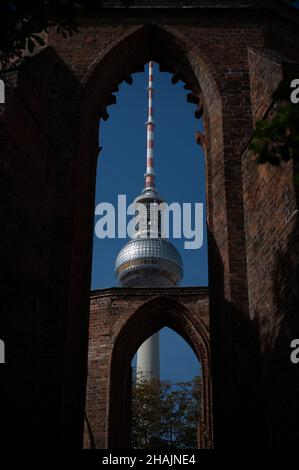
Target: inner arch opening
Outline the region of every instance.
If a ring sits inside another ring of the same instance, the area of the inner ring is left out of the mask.
[[[158,64],[154,63],[155,79],[155,99],[154,103],[155,123],[155,168],[157,189],[166,203],[180,206],[178,217],[170,209],[169,216],[171,241],[183,258],[184,274],[181,285],[186,286],[200,285],[207,286],[208,282],[207,236],[206,229],[206,192],[205,159],[203,148],[198,145],[197,138],[199,134],[204,136],[204,127],[201,115],[194,116],[198,111],[196,103],[189,104],[185,101],[189,94],[182,80],[173,86],[171,82],[172,74],[159,72]],[[93,249],[92,289],[111,287],[116,284],[114,262],[119,252],[126,242],[127,236],[120,227],[120,219],[119,212],[121,208],[120,197],[129,206],[144,188],[144,175],[146,168],[146,131],[145,124],[147,117],[147,73],[133,74],[133,85],[129,86],[126,82],[122,82],[117,97],[119,105],[110,108],[110,117],[108,121],[100,123],[99,143],[101,150],[97,165],[96,192],[95,203],[99,213],[107,214],[105,203],[111,204],[115,211],[115,218],[109,227],[102,224],[103,218],[96,213]],[[181,221],[178,235],[173,229],[177,220]],[[191,241],[191,248],[186,249],[186,242]]]
[[[167,449],[171,448],[182,449],[196,449],[200,444],[200,427],[202,415],[202,383],[201,366],[194,352],[182,337],[169,328],[165,327],[159,331],[160,343],[160,371],[159,378],[150,378],[145,376],[142,370],[138,370],[137,353],[132,362],[132,408],[131,431],[131,447],[138,449]]]

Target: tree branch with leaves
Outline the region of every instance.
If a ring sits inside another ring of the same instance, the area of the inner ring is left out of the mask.
[[[132,447],[137,449],[180,448],[190,449],[197,448],[197,438],[198,424],[200,420],[201,396],[201,381],[200,377],[195,377],[192,381],[173,384],[167,381],[153,380],[149,381],[138,375],[138,379],[133,386],[132,411]]]

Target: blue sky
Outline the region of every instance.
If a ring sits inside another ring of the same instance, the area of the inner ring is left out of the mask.
[[[155,141],[155,159],[156,183],[159,192],[166,202],[205,202],[204,171],[204,161],[201,149],[195,142],[194,136],[201,123],[194,118],[195,106],[187,103],[186,98],[187,93],[182,84],[171,85],[170,74],[158,73],[158,66],[155,65],[155,120],[156,124]],[[109,107],[110,119],[101,123],[100,136],[100,144],[103,148],[98,161],[96,204],[103,201],[113,203],[116,207],[118,194],[125,194],[130,204],[144,187],[144,176],[146,165],[146,132],[145,123],[147,116],[147,73],[134,74],[134,85],[122,84],[117,95],[117,105]],[[117,253],[125,243],[124,239],[108,239],[100,240],[94,237],[93,277],[92,288],[116,286],[114,274],[114,263]],[[173,240],[182,256],[184,264],[184,275],[182,286],[207,285],[207,254],[205,237],[204,246],[198,250],[185,250],[182,239]]]
[[[186,96],[188,92],[184,90],[182,81],[172,86],[170,74],[159,72],[159,67],[155,63],[155,120],[156,124],[155,141],[155,170],[157,175],[156,182],[159,192],[166,202],[205,202],[204,156],[194,137],[196,130],[201,129],[201,121],[196,120],[194,116],[195,106],[187,103]],[[121,84],[117,97],[117,105],[109,107],[110,119],[100,124],[100,144],[103,148],[99,156],[97,172],[96,203],[110,202],[116,206],[118,194],[126,194],[127,203],[131,203],[144,187],[144,177],[146,162],[146,131],[145,124],[147,117],[147,65],[144,73],[133,74],[133,85]],[[161,331],[161,377],[173,381],[188,380],[198,373],[198,361],[185,341],[172,331],[166,328]],[[125,243],[126,239],[106,239],[100,240],[94,236],[93,255],[92,289],[116,286],[114,271],[114,264],[117,253]],[[204,246],[199,250],[184,250],[183,239],[172,240],[180,252],[184,262],[184,271],[183,286],[207,286],[207,261],[206,228],[204,227]],[[96,215],[95,222],[99,219]]]

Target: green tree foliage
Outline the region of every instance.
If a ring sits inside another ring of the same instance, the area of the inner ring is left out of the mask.
[[[268,163],[277,166],[284,162],[294,159],[295,169],[299,162],[299,105],[291,103],[290,98],[292,90],[288,81],[281,83],[277,90],[273,95],[274,104],[274,108],[269,117],[258,122],[251,141],[250,148],[257,157],[257,163],[261,164]],[[298,174],[295,178],[298,179]]]
[[[137,381],[133,386],[132,413],[132,447],[139,449],[165,449],[170,448],[191,449],[197,447],[197,431],[200,418],[201,388],[201,381],[200,377],[196,377],[192,381],[173,384],[167,381],[152,380],[148,381],[139,376]]]

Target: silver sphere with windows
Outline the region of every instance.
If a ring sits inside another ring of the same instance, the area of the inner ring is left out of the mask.
[[[181,256],[173,244],[166,239],[160,238],[136,238],[131,240],[122,248],[117,257],[115,266],[117,278],[121,286],[150,287],[159,286],[163,287],[179,285],[183,274],[183,268]]]
[[[118,254],[115,265],[116,276],[121,286],[147,287],[167,287],[179,285],[183,275],[183,266],[181,257],[178,251],[175,247],[167,238],[163,238],[161,234],[161,214],[156,208],[164,201],[158,194],[155,188],[147,188],[135,200],[136,213],[139,213],[139,221],[134,238],[125,245]]]

